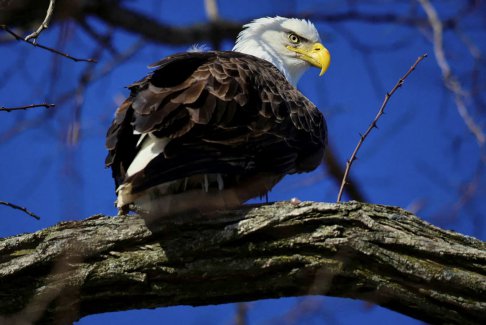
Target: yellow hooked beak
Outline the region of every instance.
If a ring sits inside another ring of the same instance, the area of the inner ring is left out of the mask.
[[[305,46],[298,48],[290,46],[286,48],[301,55],[300,58],[308,62],[312,65],[321,69],[319,76],[321,76],[325,73],[328,68],[330,64],[331,57],[329,51],[320,43],[314,43],[310,48]]]

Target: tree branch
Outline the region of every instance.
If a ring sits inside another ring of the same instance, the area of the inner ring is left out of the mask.
[[[5,107],[1,106],[0,109],[0,111],[10,112],[13,111],[22,110],[26,110],[34,108],[43,107],[47,108],[47,109],[55,107],[55,104],[43,103],[39,104],[33,104],[15,107]]]
[[[15,38],[15,40],[24,42],[31,45],[48,51],[61,56],[69,59],[75,62],[81,62],[96,63],[95,59],[90,58],[84,59],[86,58],[77,58],[72,56],[67,53],[58,50],[38,43],[33,41],[29,40],[23,38],[17,34],[11,29],[6,25],[0,25],[0,29],[2,29],[9,34]]]
[[[306,202],[296,206],[284,202],[255,208],[245,207],[204,217],[191,215],[155,224],[148,224],[138,216],[105,217],[95,216],[83,221],[67,222],[30,234],[26,234],[0,240],[0,314],[5,316],[1,321],[24,320],[46,322],[56,319],[72,321],[87,315],[110,311],[178,305],[204,305],[280,297],[318,294],[363,299],[430,323],[486,323],[486,244],[476,239],[436,228],[400,208],[354,202],[342,204],[312,203]]]
[[[35,43],[37,38],[43,30],[47,29],[51,20],[54,11],[55,1],[56,0],[50,0],[46,15],[43,21],[40,25],[37,30],[25,37],[24,41],[28,41],[32,39],[32,42]]]
[[[197,24],[189,27],[175,27],[161,22],[135,10],[126,8],[120,5],[115,7],[110,1],[93,2],[93,6],[86,9],[86,12],[97,17],[106,23],[111,25],[142,36],[149,40],[165,44],[180,45],[187,45],[215,39],[221,40],[228,39],[235,39],[237,35],[241,30],[241,23],[230,22],[222,20],[212,21],[208,23]],[[141,20],[145,23],[140,24]]]
[[[40,217],[32,212],[26,208],[9,202],[4,201],[0,201],[0,205],[8,206],[9,207],[14,209],[19,210],[32,217],[38,220],[40,220]]]
[[[360,136],[360,139],[349,159],[347,161],[345,170],[344,174],[338,194],[337,198],[337,202],[340,202],[345,186],[347,182],[347,178],[351,167],[353,163],[357,158],[357,154],[359,150],[364,142],[366,138],[374,128],[377,128],[377,123],[380,118],[384,113],[387,104],[389,100],[393,95],[404,83],[407,77],[414,71],[416,67],[428,54],[424,54],[419,56],[415,62],[404,75],[400,78],[391,91],[386,93],[384,100],[377,114],[363,135]]]

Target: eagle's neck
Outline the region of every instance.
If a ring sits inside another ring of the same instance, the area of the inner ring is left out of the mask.
[[[255,39],[248,39],[246,40],[239,40],[234,47],[233,50],[238,52],[248,54],[269,61],[281,71],[289,82],[294,86],[296,85],[302,75],[308,67],[303,60],[301,64],[291,64],[284,58],[271,47],[264,43]]]

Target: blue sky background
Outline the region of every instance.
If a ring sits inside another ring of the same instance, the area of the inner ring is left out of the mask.
[[[377,112],[386,94],[422,53],[430,54],[389,101],[387,111],[363,146],[350,174],[370,202],[398,206],[412,210],[431,223],[485,240],[484,212],[486,208],[485,192],[484,153],[457,112],[453,95],[444,87],[440,70],[434,57],[429,27],[352,21],[327,23],[316,18],[315,23],[326,46],[332,54],[332,64],[324,77],[318,78],[318,70],[313,69],[306,73],[299,84],[300,90],[317,105],[327,118],[330,143],[343,165]],[[17,211],[0,206],[0,233],[2,237],[38,230],[64,220],[79,220],[98,213],[114,215],[114,187],[110,171],[104,168],[104,137],[116,107],[128,93],[125,86],[146,75],[148,65],[171,53],[184,51],[192,44],[176,47],[144,42],[138,35],[115,31],[92,17],[88,22],[101,33],[109,32],[113,38],[113,46],[122,53],[135,44],[143,44],[135,55],[104,76],[89,84],[84,92],[76,93],[80,77],[89,64],[73,62],[21,43],[0,44],[0,70],[5,78],[0,81],[0,106],[10,107],[42,102],[57,103],[57,108],[50,110],[38,109],[0,114],[0,199],[25,206],[43,218],[39,222]],[[376,323],[417,324],[415,320],[364,302],[325,297],[310,297],[260,301],[249,304],[249,324],[339,324]],[[484,105],[486,26],[484,1],[478,1],[479,9],[461,18],[458,31],[448,31],[443,35],[446,54],[453,71],[469,93],[466,102],[475,121],[485,130]],[[409,17],[426,17],[416,1],[359,1],[360,5],[351,5],[352,1],[238,1],[219,1],[220,18],[244,23],[261,16],[317,15],[345,12],[351,8],[365,14],[391,13]],[[176,307],[95,315],[83,318],[78,324],[130,324],[134,323],[231,324],[235,314],[235,304],[203,307]],[[287,177],[269,194],[270,201],[285,200],[295,197],[305,200],[334,202],[339,188],[322,167],[312,173]],[[126,5],[166,23],[185,26],[208,21],[202,0],[178,0],[174,1],[129,1]],[[77,57],[93,57],[96,50],[93,40],[72,23],[54,25],[42,34],[38,42],[64,50]],[[434,1],[441,19],[453,18],[466,3],[461,1]],[[93,71],[96,76],[113,63],[113,56],[105,51]],[[462,34],[477,47],[482,59],[475,61]],[[70,144],[72,130],[80,126],[79,141]],[[310,312],[294,316],[302,305],[311,306]],[[223,49],[229,50],[234,43],[223,42]]]

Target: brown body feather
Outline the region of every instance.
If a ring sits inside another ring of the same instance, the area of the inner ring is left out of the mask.
[[[201,189],[199,182],[207,182],[202,186],[203,192],[221,191],[220,177],[225,190],[236,188],[238,203],[265,193],[286,174],[312,171],[321,162],[326,142],[326,124],[322,115],[314,105],[286,80],[279,70],[267,61],[248,55],[235,52],[202,52],[178,54],[168,57],[153,65],[155,69],[149,76],[129,86],[131,94],[118,109],[107,135],[106,145],[109,151],[105,165],[111,167],[117,188],[121,187],[130,198],[123,201],[128,204],[161,184],[172,183],[161,196],[170,196]],[[134,159],[146,134],[159,138],[171,139],[161,153],[154,158],[141,171],[127,177],[127,170]]]

